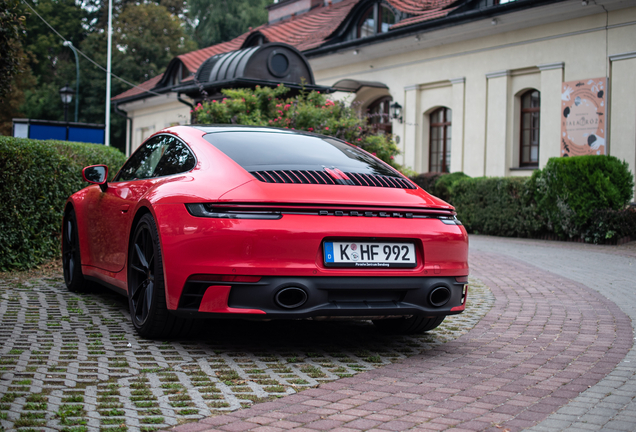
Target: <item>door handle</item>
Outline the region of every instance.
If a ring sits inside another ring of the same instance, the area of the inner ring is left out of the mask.
[[[130,207],[130,205],[122,205],[121,208],[122,213],[124,213],[128,212],[128,211]]]

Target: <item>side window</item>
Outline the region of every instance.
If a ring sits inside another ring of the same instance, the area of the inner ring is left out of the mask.
[[[171,175],[188,171],[194,168],[196,162],[194,156],[185,144],[176,139],[173,139],[174,141],[164,153],[161,159],[155,169],[154,174],[155,177],[162,176]]]
[[[145,179],[154,177],[174,174],[190,170],[194,167],[195,161],[194,157],[187,147],[176,138],[169,135],[159,135],[149,140],[138,149],[124,166],[115,181],[125,181],[137,179]]]

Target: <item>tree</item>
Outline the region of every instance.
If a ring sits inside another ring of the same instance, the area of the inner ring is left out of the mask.
[[[23,41],[23,47],[28,59],[27,65],[35,78],[35,82],[20,88],[24,94],[24,102],[20,108],[21,113],[29,118],[52,120],[64,120],[64,110],[59,94],[59,89],[68,83],[74,88],[76,75],[74,55],[70,49],[62,45],[63,40],[50,29],[40,18],[22,4],[23,12],[27,16]],[[84,25],[89,14],[72,0],[39,0],[32,5],[42,17],[66,39],[72,41],[75,46],[79,46],[86,37],[88,31]]]
[[[194,50],[196,46],[186,34],[178,17],[170,13],[166,7],[152,3],[143,4],[129,4],[118,17],[114,33],[114,41],[118,51],[118,69],[128,77],[138,81],[144,81],[162,73],[172,58],[180,54]]]
[[[161,0],[155,1],[115,0],[113,4],[113,46],[112,59],[113,73],[133,83],[141,83],[161,73],[174,56],[196,49],[196,45],[186,33],[185,24],[182,19],[186,0]],[[27,15],[23,45],[28,61],[24,64],[33,71],[36,82],[22,80],[18,93],[13,94],[14,105],[20,105],[19,100],[25,100],[17,111],[12,108],[11,113],[19,113],[30,118],[60,120],[64,119],[64,112],[58,90],[67,83],[75,88],[75,59],[71,50],[62,45],[62,39],[51,30],[43,21],[24,6]],[[34,0],[34,9],[64,37],[99,64],[106,67],[106,52],[107,0],[85,0],[80,4],[73,0]],[[106,73],[80,55],[80,94],[79,122],[104,123]],[[125,140],[125,119],[113,114],[111,118],[111,144],[123,150]],[[113,78],[111,92],[113,96],[129,89],[129,85]],[[11,115],[5,104],[0,117],[10,119]]]
[[[141,83],[163,72],[172,58],[180,54],[194,50],[196,46],[185,32],[181,20],[165,7],[154,3],[128,3],[114,19],[113,27],[114,31],[113,37],[112,68],[114,74],[134,83]],[[82,121],[97,123],[103,123],[105,106],[105,72],[81,58],[82,84],[80,89]],[[80,47],[83,52],[90,53],[92,58],[99,64],[106,66],[106,32],[94,31],[87,36]],[[113,114],[111,118],[111,145],[124,150],[126,126],[124,118]],[[111,91],[113,96],[130,89],[129,85],[113,78]]]
[[[19,0],[0,0],[0,98],[2,98],[11,90],[13,78],[20,70],[21,53],[19,39],[24,26],[25,17],[20,13],[19,4]]]
[[[25,101],[25,94],[24,89],[35,87],[36,80],[32,73],[27,61],[27,57],[20,47],[18,52],[19,64],[18,69],[22,71],[12,78],[10,89],[1,100],[0,115],[0,135],[4,135],[8,136],[12,135],[13,118],[26,117],[21,109]]]
[[[268,17],[266,6],[274,2],[271,0],[188,0],[189,9],[187,14],[191,35],[201,48],[230,40],[248,31],[250,27],[254,28],[267,23]]]

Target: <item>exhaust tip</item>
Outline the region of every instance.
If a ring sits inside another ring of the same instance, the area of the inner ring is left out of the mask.
[[[441,286],[433,289],[429,295],[429,301],[431,305],[435,307],[439,307],[443,306],[450,300],[451,294],[450,289],[446,287]]]
[[[283,308],[290,309],[297,308],[301,306],[306,302],[308,297],[306,292],[302,288],[296,287],[286,287],[277,292],[274,299],[277,305]]]

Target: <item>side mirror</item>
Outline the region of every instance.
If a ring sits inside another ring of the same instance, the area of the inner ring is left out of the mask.
[[[89,183],[99,185],[103,192],[107,189],[108,167],[105,165],[92,165],[94,166],[85,167],[82,172],[83,179]]]

